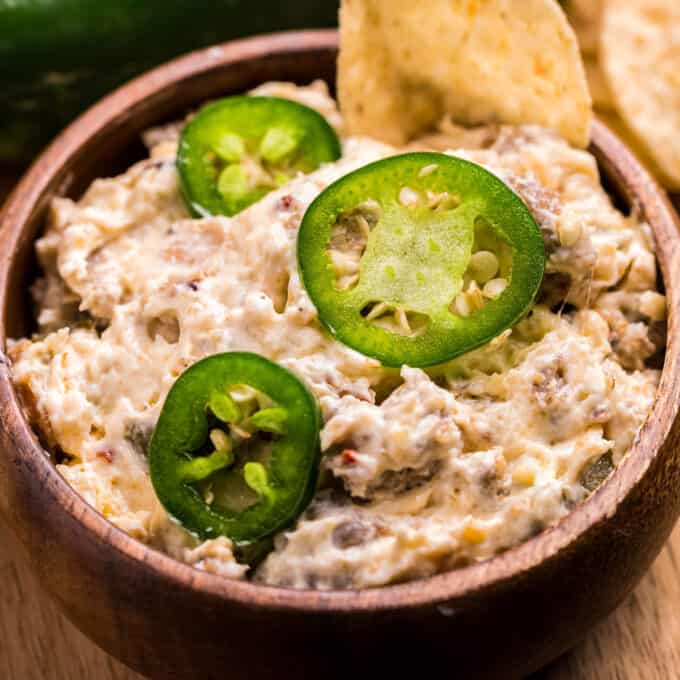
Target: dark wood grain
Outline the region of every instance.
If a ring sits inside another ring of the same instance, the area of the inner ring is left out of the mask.
[[[680,676],[680,611],[677,604],[680,600],[680,527],[676,527],[668,543],[640,584],[609,617],[595,628],[577,647],[544,670],[533,675],[528,680],[667,680]],[[4,680],[142,680],[142,676],[132,671],[97,647],[69,623],[42,589],[38,581],[17,556],[12,533],[0,523],[0,543],[3,547],[0,557],[0,677]]]
[[[680,677],[680,612],[678,605],[680,598],[680,526],[676,526],[671,538],[649,571],[638,586],[612,615],[596,627],[579,646],[530,680],[673,680]]]
[[[159,678],[224,678],[253,678],[387,674],[399,677],[422,672],[424,659],[466,678],[520,678],[567,650],[628,595],[660,550],[680,510],[678,299],[680,271],[675,253],[677,223],[664,194],[617,139],[600,124],[594,124],[592,147],[608,180],[652,224],[669,301],[669,341],[659,394],[653,412],[631,453],[605,485],[554,528],[493,560],[419,582],[357,592],[294,591],[225,580],[190,568],[141,545],[106,522],[58,476],[23,417],[5,365],[0,366],[0,507],[20,540],[21,551],[39,579],[73,621],[100,645],[136,668]],[[136,138],[144,127],[176,115],[207,97],[248,88],[266,79],[333,78],[336,38],[333,32],[307,32],[246,40],[190,55],[143,76],[101,102],[68,128],[40,158],[13,193],[0,220],[0,334],[22,334],[27,324],[22,296],[30,279],[32,243],[41,226],[48,199],[55,194],[77,195],[92,178],[127,163],[134,154]]]

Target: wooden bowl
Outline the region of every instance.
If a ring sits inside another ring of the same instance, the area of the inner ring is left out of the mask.
[[[612,133],[596,122],[592,146],[608,186],[622,204],[634,208],[651,224],[658,246],[658,258],[669,301],[669,340],[659,392],[653,411],[629,455],[606,484],[557,525],[520,546],[489,561],[421,581],[358,592],[295,591],[227,580],[188,567],[131,539],[90,508],[61,478],[25,420],[10,380],[7,361],[0,363],[0,504],[37,575],[71,620],[97,643],[135,669],[159,678],[238,679],[363,676],[375,673],[406,676],[434,663],[456,678],[521,678],[566,650],[625,597],[651,563],[667,537],[680,510],[679,403],[680,375],[678,303],[680,268],[676,253],[676,218],[662,191]],[[150,125],[174,118],[208,98],[243,91],[271,78],[307,82],[316,77],[334,80],[337,39],[334,31],[314,31],[257,37],[197,52],[161,67],[119,89],[80,117],[42,154],[9,199],[0,222],[0,332],[3,338],[20,336],[31,327],[27,288],[35,273],[32,250],[51,196],[77,196],[95,176],[113,174],[141,155],[138,134]]]

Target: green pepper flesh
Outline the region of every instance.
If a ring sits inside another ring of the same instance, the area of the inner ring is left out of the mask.
[[[321,322],[343,343],[390,366],[428,366],[439,364],[486,343],[524,315],[532,303],[542,281],[546,258],[541,231],[526,205],[500,179],[476,164],[441,153],[420,152],[391,157],[363,167],[328,186],[307,209],[300,227],[297,246],[298,262],[304,284],[316,307]],[[464,316],[452,312],[452,304],[461,291],[475,245],[482,247],[491,239],[499,249],[498,260],[508,286],[474,313]],[[366,239],[355,286],[339,287],[337,275],[329,250],[336,225],[364,205],[377,213]],[[375,303],[402,310],[420,326],[413,333],[401,334],[376,324],[367,311]],[[438,196],[447,197],[434,208]]]
[[[235,215],[299,173],[308,173],[318,168],[321,163],[338,159],[341,152],[338,136],[320,113],[302,104],[282,98],[259,96],[233,96],[211,103],[200,110],[184,128],[179,143],[177,161],[182,192],[193,215]]]
[[[317,479],[320,453],[319,434],[321,419],[316,399],[298,378],[282,367],[256,354],[233,352],[210,356],[189,367],[176,381],[167,396],[150,442],[150,466],[152,483],[159,499],[167,511],[188,530],[203,539],[224,535],[232,539],[239,551],[253,545],[289,525],[302,511],[312,497]],[[211,411],[211,403],[218,412],[232,420],[237,412],[224,400],[214,396],[227,394],[231,388],[244,385],[253,388],[273,402],[275,406],[260,409],[249,419],[243,419],[244,435],[256,437],[260,424],[268,438],[264,445],[267,451],[266,459],[258,460],[249,455],[239,462],[241,452],[228,450],[206,451],[212,421],[220,418]],[[229,507],[229,503],[220,502],[220,496],[229,499],[233,488],[250,488],[252,499],[243,507]],[[207,480],[225,492],[215,494],[215,500],[208,502],[200,485]]]

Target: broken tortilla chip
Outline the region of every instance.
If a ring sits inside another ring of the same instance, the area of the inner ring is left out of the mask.
[[[340,15],[340,51],[338,67],[338,98],[350,133],[367,135],[398,146],[433,128],[444,115],[450,115],[455,122],[467,125],[490,123],[536,124],[553,129],[577,146],[587,146],[592,114],[591,100],[575,35],[558,3],[550,0],[342,0]]]
[[[680,28],[680,0],[608,0],[602,20],[600,56],[608,86],[619,114],[652,161],[662,182],[670,189],[680,189]]]

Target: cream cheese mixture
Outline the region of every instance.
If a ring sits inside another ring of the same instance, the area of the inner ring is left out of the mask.
[[[12,376],[32,423],[59,460],[58,471],[102,515],[136,538],[198,568],[221,575],[298,588],[359,588],[415,579],[491,557],[527,539],[564,516],[598,484],[593,469],[607,472],[625,456],[653,405],[665,339],[665,299],[658,291],[653,241],[648,225],[617,210],[601,185],[594,157],[539,127],[484,127],[464,130],[444,120],[437,131],[407,148],[443,150],[482,165],[503,179],[527,203],[543,232],[547,256],[546,275],[537,304],[526,318],[482,348],[433,369],[388,369],[333,339],[322,328],[296,271],[296,234],[307,205],[331,182],[361,166],[399,151],[369,138],[344,137],[342,158],[306,176],[300,175],[234,217],[191,218],[179,193],[174,161],[180,125],[157,128],[145,134],[151,155],[118,177],[96,180],[79,201],[54,198],[47,230],[36,246],[44,277],[34,285],[39,334],[11,343]],[[274,549],[254,572],[235,561],[228,538],[200,542],[168,517],[155,496],[148,472],[147,445],[168,389],[183,370],[204,356],[230,350],[255,351],[281,364],[306,380],[322,407],[323,485],[296,524],[276,537]],[[291,98],[318,109],[342,135],[342,119],[323,82],[304,87],[270,82],[253,92]]]

